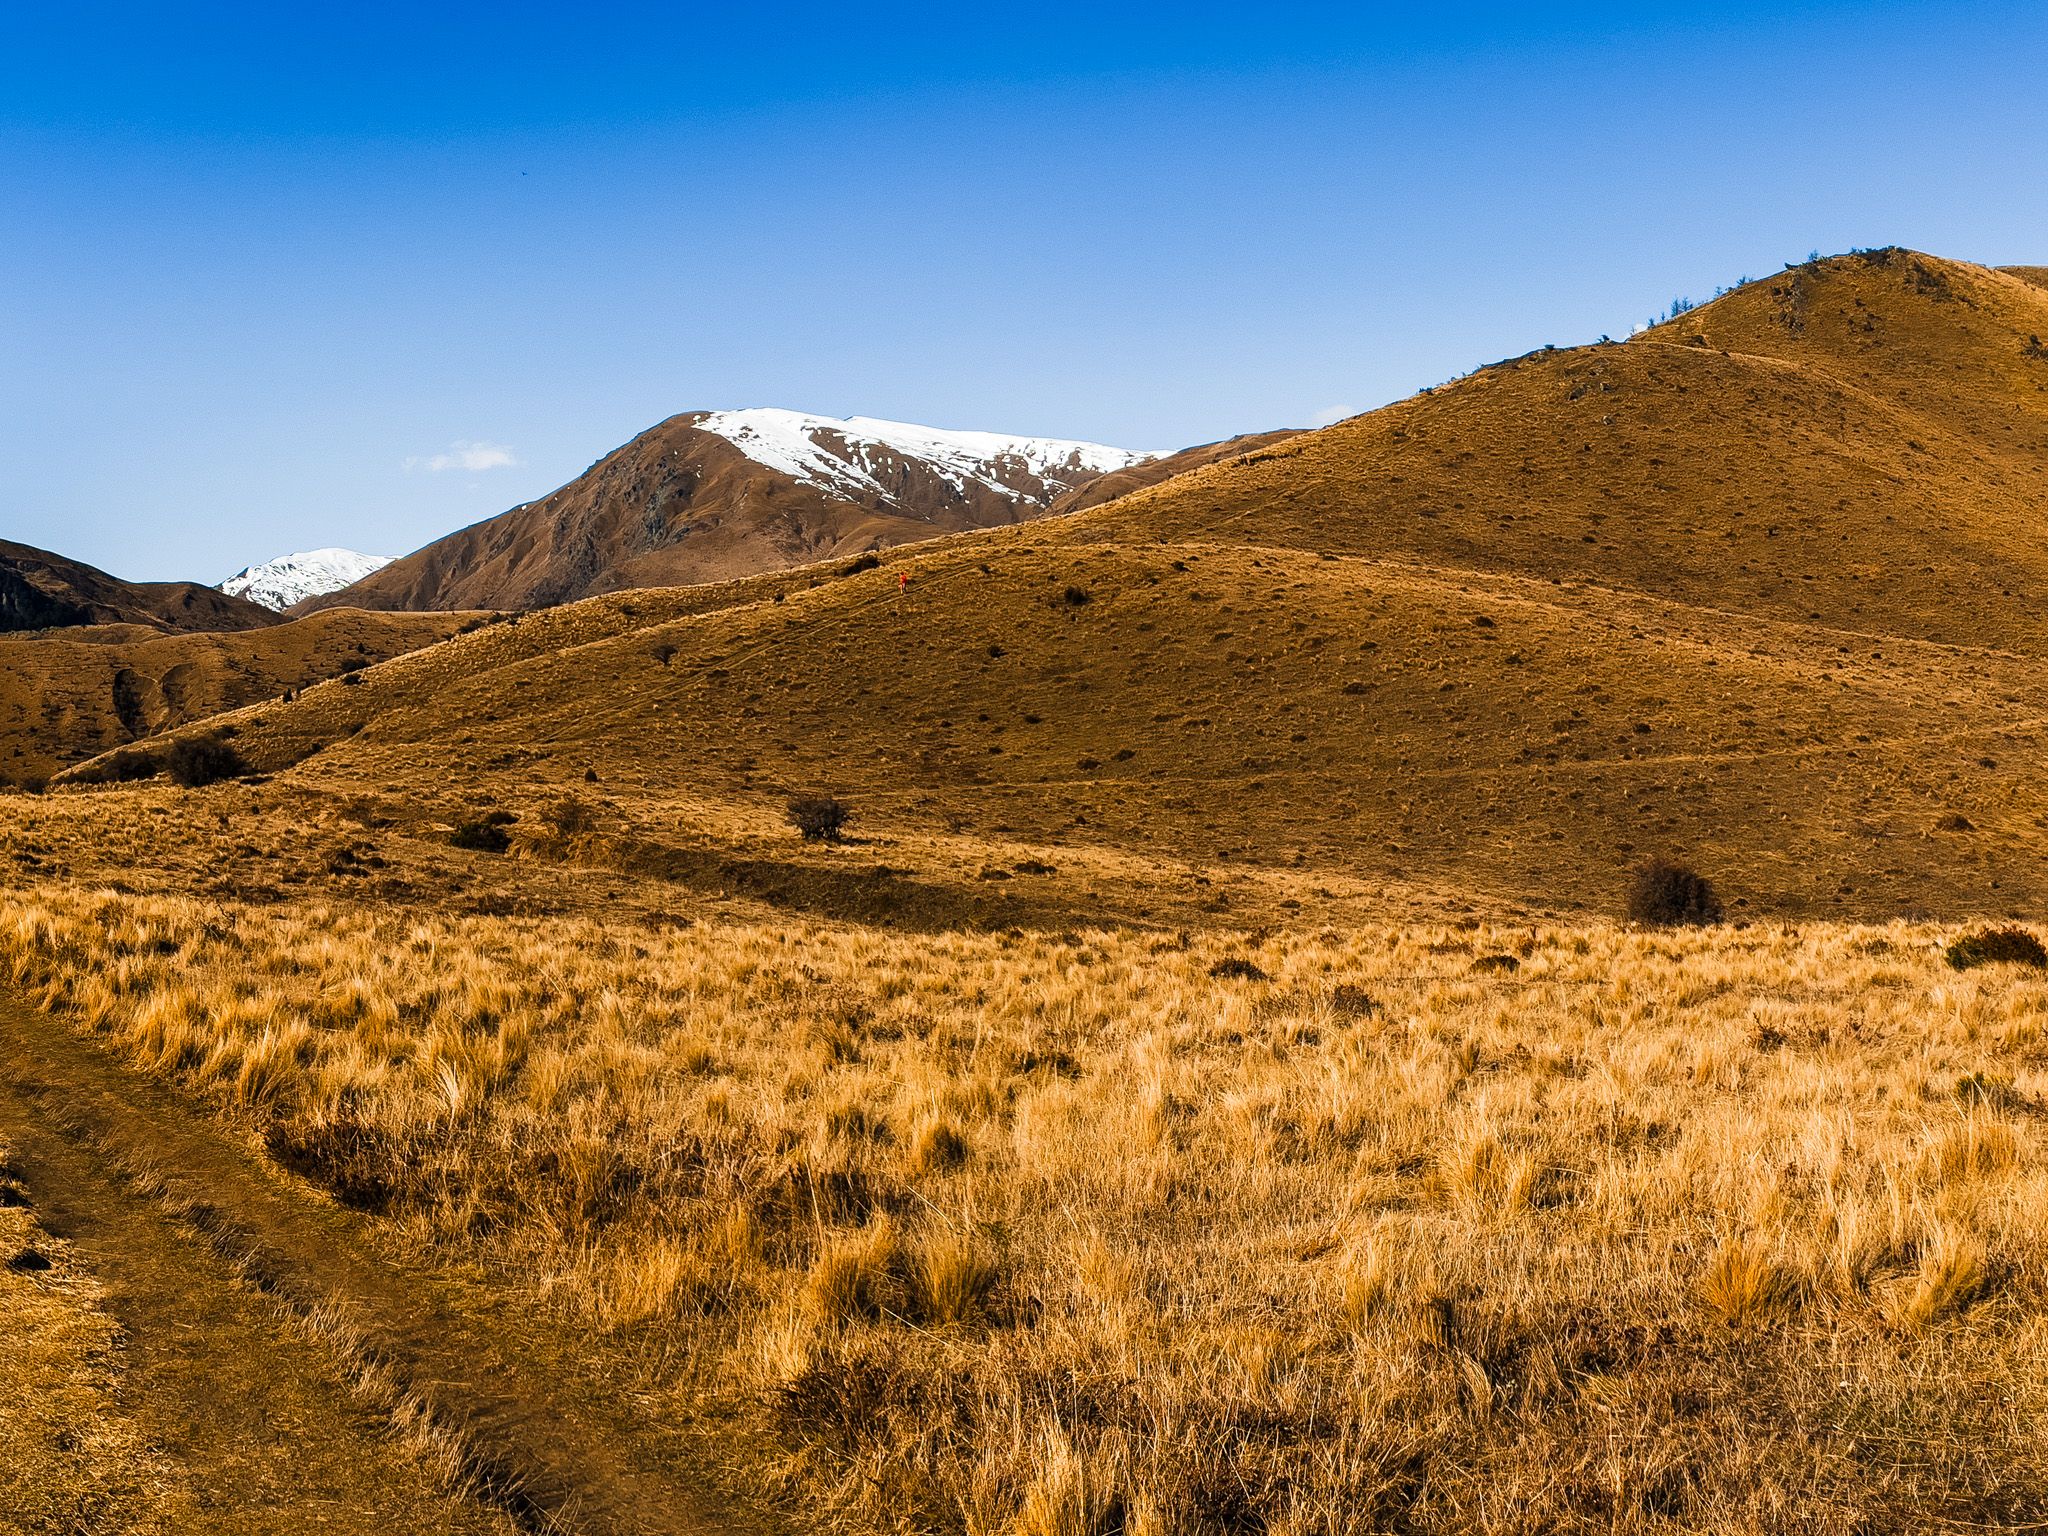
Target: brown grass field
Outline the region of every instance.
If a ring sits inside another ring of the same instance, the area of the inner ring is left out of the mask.
[[[8,899],[0,943],[15,984],[135,1066],[205,1097],[230,1129],[448,1262],[478,1262],[542,1318],[631,1340],[651,1394],[712,1395],[761,1439],[786,1499],[858,1526],[988,1530],[1876,1530],[2005,1528],[2039,1509],[2044,1476],[2040,1125],[2047,981],[2013,967],[1952,971],[1936,927],[1765,926],[1668,936],[1603,926],[1364,925],[1300,934],[954,933],[899,938],[856,926],[711,918],[659,929],[588,918],[435,917],[316,902],[264,907],[42,888]]]
[[[473,625],[437,644],[160,734],[230,731],[250,773],[189,792],[159,781],[0,796],[0,975],[42,1018],[49,1061],[116,1062],[143,1118],[176,1104],[273,1199],[544,1363],[577,1413],[625,1448],[520,1489],[520,1420],[435,1421],[429,1368],[407,1396],[407,1356],[251,1261],[231,1194],[159,1205],[241,1265],[220,1293],[294,1317],[343,1385],[374,1375],[443,1449],[451,1493],[525,1530],[571,1529],[613,1466],[623,1508],[660,1510],[661,1468],[751,1528],[1072,1536],[1333,1536],[1354,1532],[2025,1532],[2048,1523],[2047,969],[1947,963],[1957,937],[2041,920],[2048,818],[2048,574],[2037,514],[2048,420],[2048,293],[2026,274],[1872,251],[1753,283],[1628,343],[1539,353],[1051,520],[707,587],[630,591]],[[180,1474],[127,1419],[123,1340],[151,1323],[80,1242],[49,1270],[0,1275],[9,1329],[38,1342],[0,1368],[0,1445],[38,1532],[144,1530]],[[1725,922],[1672,931],[1622,921],[1629,870],[1656,853],[1697,865],[1726,900]],[[0,1135],[55,1147],[64,1094],[1,1081]],[[845,841],[800,841],[784,804],[826,791],[854,809]],[[25,1246],[45,1201],[27,1160],[5,1241]],[[456,829],[497,812],[504,851],[455,847]],[[395,1508],[422,1460],[360,1474]],[[70,1525],[53,1489],[119,1488]],[[107,1157],[141,1200],[156,1165]],[[454,1529],[444,1511],[373,1529]]]

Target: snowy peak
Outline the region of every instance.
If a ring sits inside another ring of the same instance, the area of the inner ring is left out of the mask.
[[[1087,442],[1026,437],[978,431],[955,431],[863,417],[837,419],[773,407],[710,412],[685,419],[696,429],[722,437],[755,462],[840,498],[891,501],[901,490],[904,471],[914,465],[932,472],[963,496],[973,490],[989,491],[1014,502],[1044,505],[1062,493],[1099,476],[1163,456]]]
[[[310,597],[342,590],[390,563],[393,557],[365,554],[341,548],[327,548],[286,555],[259,565],[248,567],[219,584],[219,590],[281,612]]]

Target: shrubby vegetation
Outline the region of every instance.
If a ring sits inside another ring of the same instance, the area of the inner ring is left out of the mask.
[[[837,841],[851,817],[851,808],[831,795],[816,794],[791,798],[786,807],[786,818],[805,840]]]

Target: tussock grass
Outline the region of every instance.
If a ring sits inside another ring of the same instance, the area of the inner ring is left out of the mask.
[[[388,1219],[395,1234],[539,1277],[534,1302],[657,1344],[782,1446],[781,1483],[844,1520],[971,1531],[1775,1529],[1902,1529],[2023,1519],[2048,1489],[2048,1390],[2039,1371],[2048,1182],[2035,1148],[2048,982],[2022,969],[1950,970],[1934,927],[1495,931],[1479,925],[1196,937],[1175,945],[1115,932],[904,937],[844,926],[706,921],[660,932],[571,918],[427,917],[337,906],[249,907],[48,887],[0,907],[0,968],[20,988],[256,1128],[283,1162]],[[1212,969],[1249,954],[1268,978],[1251,986]],[[1511,949],[1516,972],[1474,972],[1474,958]]]

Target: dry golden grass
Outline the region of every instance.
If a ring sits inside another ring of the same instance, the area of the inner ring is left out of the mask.
[[[718,1395],[776,1438],[782,1484],[845,1520],[969,1531],[1958,1529],[2036,1519],[2048,1495],[2040,1117],[2048,1076],[2048,981],[2010,967],[1948,970],[1934,925],[1767,927],[1657,937],[1610,928],[1395,927],[1171,940],[1136,932],[893,936],[853,927],[704,920],[679,931],[584,920],[385,915],[340,904],[260,908],[49,887],[7,900],[0,954],[16,982],[138,1063],[211,1097],[279,1156],[422,1246],[535,1276],[532,1305],[659,1345],[669,1391]],[[1212,978],[1225,957],[1251,959],[1269,981]]]

